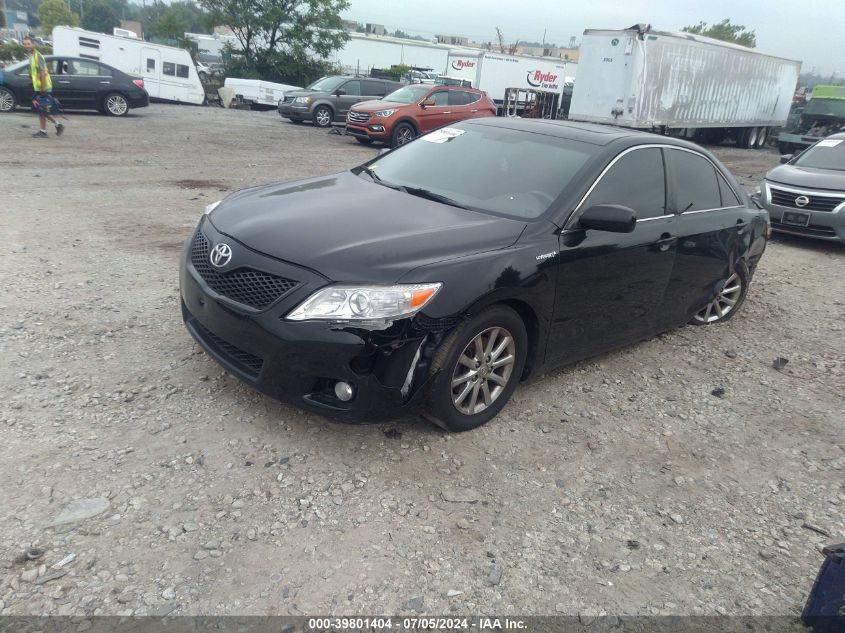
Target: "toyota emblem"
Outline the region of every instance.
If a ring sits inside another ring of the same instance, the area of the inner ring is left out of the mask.
[[[810,201],[808,197],[803,195],[798,197],[794,201],[796,206],[802,208],[808,205]]]
[[[210,261],[213,266],[220,268],[226,266],[230,261],[232,257],[232,249],[227,243],[217,243],[212,250],[210,256]]]

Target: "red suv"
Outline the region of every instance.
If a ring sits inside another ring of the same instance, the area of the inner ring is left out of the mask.
[[[445,125],[470,118],[491,117],[496,115],[496,106],[486,93],[476,89],[454,86],[415,84],[403,87],[380,100],[363,102],[352,106],[347,115],[346,124],[347,133],[356,137],[360,143],[369,144],[375,141],[388,142],[394,147],[407,143],[420,135]]]

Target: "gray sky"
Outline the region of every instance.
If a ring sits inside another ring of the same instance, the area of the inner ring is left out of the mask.
[[[676,30],[700,22],[716,23],[725,18],[756,31],[758,51],[802,61],[802,70],[828,74],[836,72],[840,78],[845,74],[845,3],[841,0],[709,0],[703,3],[684,0],[589,0],[585,1],[543,0],[527,0],[503,2],[494,0],[350,0],[351,7],[342,17],[359,21],[383,24],[391,30],[400,29],[412,35],[431,37],[435,33],[462,35],[477,41],[490,41],[496,38],[495,27],[500,26],[507,42],[518,40],[542,41],[545,28],[547,41],[566,46],[574,35],[579,42],[585,28],[625,28],[639,22],[650,23],[655,29]]]

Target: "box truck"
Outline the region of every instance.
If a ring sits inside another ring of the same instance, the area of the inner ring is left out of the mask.
[[[184,49],[150,43],[139,39],[109,35],[66,26],[56,26],[53,31],[53,50],[56,55],[79,57],[100,61],[131,75],[142,78],[151,99],[181,103],[200,104],[205,103],[205,92],[190,54]]]
[[[469,80],[473,87],[487,92],[488,96],[500,107],[504,105],[506,91],[511,88],[553,93],[562,96],[565,85],[570,85],[576,76],[577,64],[557,58],[501,54],[487,51],[451,50],[448,55],[446,74],[451,77]]]
[[[787,119],[801,66],[800,62],[764,54],[749,48],[696,35],[653,30],[649,25],[637,25],[625,30],[585,30],[580,49],[579,74],[573,90],[569,119],[674,133],[703,142],[716,143],[731,137],[742,147],[760,148],[764,146],[772,128],[783,126]]]

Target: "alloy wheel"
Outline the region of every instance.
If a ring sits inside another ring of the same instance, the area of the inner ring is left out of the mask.
[[[315,114],[315,118],[316,122],[319,127],[328,127],[331,123],[331,113],[325,108],[319,108]]]
[[[742,295],[742,280],[738,274],[734,272],[730,276],[725,283],[723,288],[719,294],[695,315],[695,320],[700,323],[712,323],[720,320],[727,316],[734,308]]]
[[[516,357],[516,349],[514,338],[508,330],[500,327],[493,327],[484,330],[475,336],[467,345],[459,357],[453,372],[451,380],[452,401],[456,409],[463,414],[470,415],[481,413],[494,403],[508,384],[512,374]]]
[[[396,145],[398,146],[406,144],[414,139],[414,133],[411,128],[407,126],[403,126],[397,133],[396,138]]]
[[[120,95],[110,95],[107,99],[106,106],[107,110],[113,115],[120,116],[126,113],[128,109],[128,105],[125,98]]]
[[[0,89],[0,112],[9,112],[14,108],[15,104],[15,99],[13,94],[9,90],[5,89]]]

